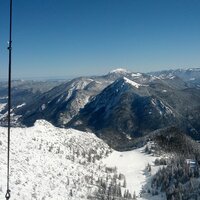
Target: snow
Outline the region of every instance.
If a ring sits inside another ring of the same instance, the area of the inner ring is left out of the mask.
[[[34,127],[26,128],[11,128],[11,135],[11,194],[13,200],[21,199],[22,200],[37,199],[56,200],[54,199],[64,200],[68,199],[70,200],[87,199],[88,194],[91,194],[97,188],[86,181],[92,177],[104,177],[106,173],[103,167],[99,169],[100,162],[97,159],[94,163],[87,161],[88,152],[90,151],[103,157],[110,148],[105,143],[92,134],[71,129],[63,129],[57,128],[45,121],[41,120],[36,122]],[[0,127],[0,175],[1,179],[0,184],[0,199],[4,199],[6,188],[6,159],[7,145],[6,136],[7,132],[6,128]],[[86,152],[86,157],[81,156],[83,152]],[[68,195],[72,192],[73,196]],[[96,150],[96,145],[99,148]],[[78,152],[81,155],[77,156]]]
[[[7,117],[8,113],[8,112],[3,113],[5,114],[0,114],[0,120]]]
[[[90,78],[86,79],[91,82],[94,81],[94,80]]]
[[[174,115],[173,111],[172,110],[168,104],[168,106],[164,104],[161,100],[156,99],[152,99],[151,102],[153,105],[158,111],[160,115],[167,114],[172,115],[170,114]],[[168,91],[163,91],[166,92]]]
[[[100,84],[101,84],[103,83],[99,81],[95,81],[95,83]]]
[[[78,90],[82,89],[81,90],[85,88],[88,84],[94,81],[93,79],[87,79],[80,81],[72,83],[72,84],[69,89],[67,93],[67,95],[65,101],[68,101],[72,95],[74,91]]]
[[[160,80],[161,78],[157,76],[150,75],[150,80],[148,81],[151,81]]]
[[[11,111],[12,123],[11,121],[12,125],[17,125],[20,123],[18,121],[21,116],[22,115],[15,115],[13,111],[13,109],[11,109]],[[6,111],[6,112],[2,114],[0,113],[0,120],[5,121],[5,120],[8,121],[6,120],[8,113],[8,111]],[[4,109],[5,109],[5,107],[7,103],[3,103],[5,104],[0,104],[0,112]]]
[[[176,76],[172,76],[168,78],[171,79],[171,80],[176,78],[174,77]]]
[[[41,109],[44,110],[46,109],[46,105],[44,104],[42,104]]]
[[[0,103],[0,111],[2,111],[5,107],[7,103]]]
[[[89,195],[94,197],[96,191],[98,191],[98,183],[99,179],[110,182],[114,176],[118,177],[120,172],[125,175],[127,184],[126,188],[122,188],[122,192],[128,189],[132,193],[135,191],[138,196],[142,188],[149,179],[146,174],[145,169],[148,163],[152,165],[155,157],[148,155],[143,152],[144,148],[134,150],[125,152],[120,152],[112,150],[107,144],[93,134],[72,129],[64,129],[55,127],[45,120],[38,120],[33,127],[27,128],[12,128],[11,131],[11,184],[10,182],[12,199],[15,200],[21,199],[22,200],[36,199],[45,200],[77,200],[87,200]],[[7,129],[0,126],[0,175],[1,179],[0,184],[0,199],[4,199],[6,188],[6,173],[7,133]],[[108,166],[113,168],[118,167],[115,173],[106,171]],[[123,183],[123,180],[117,179],[117,183]],[[152,171],[157,172],[155,167]],[[146,198],[137,198],[141,200]],[[91,159],[88,158],[90,154]]]
[[[22,107],[26,105],[26,103],[23,103],[19,105],[15,108],[19,108]]]
[[[131,76],[134,77],[138,77],[142,75],[141,73],[132,73]]]
[[[4,96],[0,97],[0,100],[4,100],[9,98],[7,96],[5,97],[6,96],[3,97]]]
[[[116,69],[109,72],[110,73],[128,73],[128,70],[122,68],[118,68]]]
[[[189,68],[185,70],[191,71],[198,72],[200,71],[200,68]]]
[[[144,154],[144,147],[142,147],[142,148],[130,151],[122,152],[114,151],[106,158],[102,161],[108,166],[116,166],[119,172],[123,173],[126,177],[127,187],[132,194],[135,190],[135,192],[137,196],[141,196],[139,195],[143,187],[147,182],[147,177],[145,173],[145,169],[149,162],[150,165],[154,165],[153,163],[156,158],[148,154]],[[155,174],[157,170],[154,170],[154,174]],[[141,200],[144,198],[140,198],[137,200]]]
[[[77,97],[71,105],[71,107],[73,107],[74,108],[73,113],[72,115],[72,112],[70,116],[66,116],[65,113],[60,113],[59,118],[62,122],[63,124],[67,124],[71,119],[74,116],[89,102],[90,96],[84,96],[82,99],[78,98]]]
[[[142,85],[140,84],[139,84],[125,77],[122,78],[124,79],[126,83],[128,83],[133,86],[137,88],[138,88]]]

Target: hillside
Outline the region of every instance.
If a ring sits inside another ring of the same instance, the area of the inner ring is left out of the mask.
[[[12,200],[23,199],[43,199],[54,200],[59,198],[61,200],[66,198],[70,200],[87,199],[100,199],[109,195],[117,197],[123,200],[123,195],[129,194],[129,200],[134,192],[138,196],[148,178],[143,172],[149,162],[153,166],[154,157],[149,155],[145,155],[142,149],[135,150],[127,152],[117,152],[113,150],[100,139],[91,133],[82,132],[72,129],[65,129],[57,128],[45,121],[41,120],[36,122],[34,126],[29,128],[13,128],[11,134],[11,188]],[[0,187],[0,198],[4,198],[6,176],[6,128],[0,127],[0,174],[1,178]],[[132,165],[126,165],[131,161]]]
[[[119,149],[123,148],[124,143],[129,143],[137,137],[141,137],[153,131],[170,126],[176,126],[184,130],[189,135],[196,139],[200,139],[199,131],[200,123],[199,125],[200,94],[200,90],[188,87],[187,84],[178,78],[168,79],[163,80],[159,79],[151,80],[151,78],[144,83],[124,77],[118,79],[107,87],[90,101],[68,124],[70,126],[82,130],[90,130],[106,141],[113,147]]]

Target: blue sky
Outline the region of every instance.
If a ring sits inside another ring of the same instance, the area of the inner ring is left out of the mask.
[[[200,0],[13,0],[13,77],[17,78],[38,77],[62,77],[97,74],[103,74],[115,68],[122,67],[134,71],[146,72],[172,68],[200,67]],[[0,0],[0,77],[5,77],[7,73],[7,66],[8,54],[7,50],[9,10],[9,0]]]

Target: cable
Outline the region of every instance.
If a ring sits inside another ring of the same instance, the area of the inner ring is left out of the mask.
[[[9,200],[11,195],[10,194],[11,192],[9,182],[10,184],[10,132],[11,122],[10,118],[11,110],[11,74],[12,56],[12,0],[10,0],[10,22],[9,39],[8,49],[9,51],[9,61],[8,78],[8,136],[7,140],[8,142],[7,159],[7,189],[6,194],[5,196],[6,200]]]

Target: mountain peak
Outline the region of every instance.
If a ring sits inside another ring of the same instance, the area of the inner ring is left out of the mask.
[[[121,68],[116,68],[118,69],[115,69],[109,72],[109,74],[114,73],[124,73],[122,74],[126,73],[129,73],[129,71],[125,69]]]

